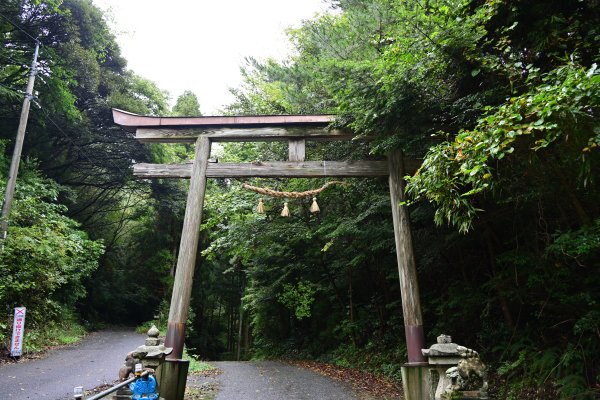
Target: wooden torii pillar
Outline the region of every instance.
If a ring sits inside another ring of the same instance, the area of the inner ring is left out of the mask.
[[[400,151],[395,151],[388,155],[388,161],[305,161],[305,140],[349,140],[353,137],[348,132],[327,129],[334,117],[326,115],[168,117],[148,117],[113,109],[113,121],[127,130],[135,132],[135,138],[144,143],[196,143],[194,163],[172,165],[156,164],[134,164],[134,175],[139,178],[191,178],[188,195],[169,316],[167,335],[165,345],[174,349],[167,359],[177,360],[182,357],[185,331],[196,259],[206,183],[206,178],[295,177],[309,178],[320,177],[389,177],[395,239],[409,364],[420,365],[425,362],[421,349],[425,347],[420,300],[408,213],[404,204],[404,171],[415,171],[418,165],[413,161],[405,159]],[[277,141],[289,141],[289,161],[283,162],[227,163],[209,163],[211,142]]]

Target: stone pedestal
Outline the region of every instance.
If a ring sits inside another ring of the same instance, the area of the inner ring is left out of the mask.
[[[438,400],[442,400],[445,392],[448,387],[452,385],[451,379],[446,375],[446,371],[453,366],[456,366],[460,360],[459,358],[436,359],[432,360],[433,357],[430,357],[430,363],[434,370],[437,377],[436,382],[432,382],[435,387],[435,390],[433,399]]]

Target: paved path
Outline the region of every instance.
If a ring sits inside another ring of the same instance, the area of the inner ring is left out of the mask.
[[[264,361],[260,362],[210,362],[224,372],[216,378],[219,383],[219,391],[215,400],[346,400],[359,399],[353,393],[350,387],[308,370],[291,365],[273,361]]]
[[[0,366],[0,400],[16,400],[37,399],[54,400],[73,399],[73,387],[82,385],[86,389],[90,389],[105,383],[111,383],[118,379],[118,370],[122,366],[126,354],[144,343],[145,335],[137,334],[130,330],[105,330],[91,334],[78,345],[53,351],[44,359]]]

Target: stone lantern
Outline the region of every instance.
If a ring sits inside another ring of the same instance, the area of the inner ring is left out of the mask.
[[[140,346],[127,354],[124,365],[119,372],[119,380],[125,381],[134,370],[135,364],[141,363],[144,370],[148,369],[157,374],[159,373],[159,368],[163,362],[166,356],[172,352],[172,348],[168,348],[164,346],[162,339],[159,338],[160,331],[153,324],[147,333],[148,336],[145,340],[144,345]],[[118,390],[112,400],[127,400],[131,399],[132,393],[127,386]]]
[[[162,341],[159,337],[159,331],[153,324],[147,333],[148,336],[145,341],[144,345],[140,346],[135,350],[134,350],[132,355],[134,359],[139,359],[144,369],[149,368],[156,371],[159,366],[167,355],[171,353],[173,349],[165,347]]]

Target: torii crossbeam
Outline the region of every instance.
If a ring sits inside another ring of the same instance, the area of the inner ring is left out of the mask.
[[[408,214],[403,202],[405,198],[403,177],[405,173],[414,171],[418,166],[417,161],[405,159],[400,151],[394,151],[388,155],[387,161],[305,161],[305,140],[350,140],[354,136],[346,131],[328,129],[335,116],[325,115],[174,117],[156,117],[142,116],[119,110],[113,109],[113,121],[127,130],[135,133],[135,137],[142,142],[172,143],[177,142],[196,142],[195,157],[192,163],[172,165],[156,164],[134,164],[134,176],[142,178],[191,178],[190,182],[169,316],[168,327],[165,345],[174,349],[167,359],[175,361],[182,357],[186,322],[196,261],[199,233],[207,178],[290,177],[369,177],[388,176],[389,180],[396,248],[409,364],[419,364],[426,362],[420,350],[425,347],[419,292]],[[289,159],[285,162],[233,163],[209,163],[211,142],[272,141],[289,141]]]

